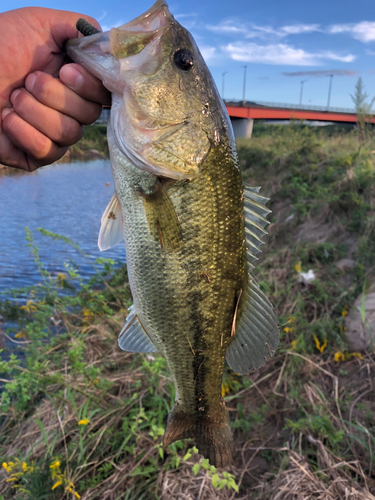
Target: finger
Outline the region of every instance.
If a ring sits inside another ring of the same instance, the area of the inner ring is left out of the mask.
[[[8,137],[1,129],[3,127],[0,127],[0,163],[11,167],[18,168],[25,170],[30,171],[30,168],[27,161],[27,155],[22,151],[17,148],[11,141]],[[13,108],[3,108],[1,114],[2,122],[4,122],[6,118],[9,114],[13,112]]]
[[[91,74],[80,65],[72,63],[65,65],[61,68],[59,76],[62,82],[81,96],[86,99],[95,102],[105,105],[111,105],[111,94],[102,84],[102,82]]]
[[[59,80],[46,73],[37,71],[28,75],[25,82],[25,86],[28,92],[34,96],[38,101],[46,106],[73,118],[80,123],[87,125],[93,123],[100,115],[102,108],[101,104],[95,103],[81,97]]]
[[[69,146],[78,142],[81,137],[83,132],[82,127],[76,120],[66,115],[48,107],[41,103],[31,94],[25,89],[17,89],[11,95],[11,100],[13,108],[17,115],[46,137],[60,146]]]
[[[17,149],[22,151],[30,157],[25,159],[21,168],[32,171],[41,166],[53,163],[64,155],[68,148],[59,146],[52,141],[20,117],[14,110],[2,117],[2,128],[3,132]],[[22,159],[18,153],[18,159],[21,163]]]

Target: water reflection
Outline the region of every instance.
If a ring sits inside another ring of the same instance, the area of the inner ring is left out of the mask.
[[[113,183],[109,160],[100,160],[88,162],[78,162],[67,164],[60,164],[44,167],[32,173],[17,171],[0,172],[0,292],[10,288],[32,285],[40,281],[40,276],[29,250],[25,238],[25,225],[31,229],[40,251],[40,259],[52,274],[65,271],[64,262],[71,260],[80,266],[84,276],[90,277],[94,272],[90,264],[72,247],[41,235],[35,228],[41,227],[68,237],[77,242],[85,253],[89,255],[89,261],[94,262],[97,257],[108,257],[125,261],[125,253],[123,244],[105,252],[100,252],[97,246],[97,239],[101,216],[113,192]]]

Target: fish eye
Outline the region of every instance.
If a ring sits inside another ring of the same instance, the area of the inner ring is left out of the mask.
[[[176,66],[180,69],[184,71],[188,71],[192,69],[194,60],[193,55],[188,49],[184,48],[178,50],[174,53],[173,60]]]

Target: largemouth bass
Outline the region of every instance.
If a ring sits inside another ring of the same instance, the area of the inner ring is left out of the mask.
[[[112,110],[107,132],[115,191],[103,215],[98,247],[103,251],[124,239],[130,284],[134,302],[119,338],[119,345],[124,350],[134,352],[160,351],[166,358],[175,386],[175,403],[169,415],[164,436],[164,447],[179,439],[193,438],[199,450],[214,466],[226,466],[233,461],[234,445],[227,411],[221,393],[222,376],[225,358],[236,373],[245,374],[263,365],[273,354],[278,344],[278,325],[271,305],[250,274],[267,222],[266,199],[258,194],[259,188],[243,187],[230,120],[210,73],[190,33],[173,18],[164,0],[158,0],[149,11],[123,26],[67,42],[68,55],[99,78],[112,93]]]

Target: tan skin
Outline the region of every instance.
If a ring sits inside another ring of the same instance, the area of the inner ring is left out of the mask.
[[[77,19],[82,16],[99,29],[98,22],[88,16],[76,13],[42,8],[32,7],[14,10],[0,14],[0,31],[2,35],[0,55],[0,110],[1,114],[0,129],[0,163],[32,172],[43,165],[50,164],[62,157],[70,145],[75,143],[82,137],[82,125],[91,124],[99,117],[103,104],[110,105],[110,94],[98,80],[77,64],[68,64],[63,48],[66,40],[80,36],[75,27]]]

